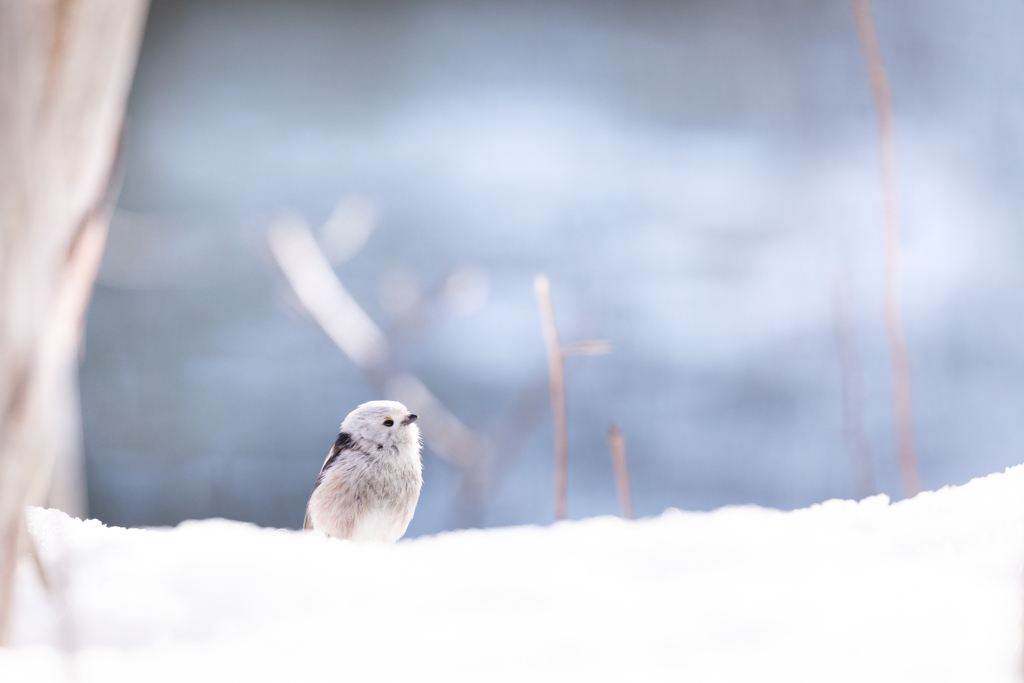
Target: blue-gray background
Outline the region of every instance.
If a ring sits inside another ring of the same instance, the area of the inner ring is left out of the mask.
[[[553,518],[552,424],[545,397],[546,365],[532,278],[548,272],[564,340],[610,339],[613,354],[567,361],[570,444],[569,512],[572,518],[618,512],[605,431],[614,421],[625,433],[637,515],[746,502],[788,508],[855,493],[842,434],[842,376],[833,323],[834,282],[847,280],[866,387],[864,424],[879,490],[899,498],[888,352],[882,322],[882,249],[876,128],[871,93],[847,2],[732,0],[672,2],[230,2],[154,0],[130,102],[124,185],[89,318],[81,382],[90,513],[111,524],[171,524],[186,518],[221,516],[280,526],[301,525],[304,501],[343,416],[356,404],[381,397],[311,319],[300,311],[266,247],[265,230],[281,211],[297,212],[317,229],[341,199],[359,197],[376,212],[376,227],[362,251],[335,271],[378,325],[392,327],[386,293],[415,285],[432,302],[425,324],[403,336],[401,358],[466,425],[502,443],[481,510],[467,517],[456,470],[426,450],[423,494],[410,536],[471,524],[545,523]],[[1024,5],[1006,0],[978,3],[895,0],[874,6],[895,103],[905,261],[905,303],[921,475],[926,489],[961,482],[1024,461],[1024,276],[1024,191]],[[478,304],[459,314],[439,295],[452,272],[476,272]]]

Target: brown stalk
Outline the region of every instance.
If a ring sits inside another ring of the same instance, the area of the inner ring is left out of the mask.
[[[851,0],[856,28],[870,80],[877,117],[883,214],[883,228],[885,248],[885,320],[892,364],[894,409],[897,435],[897,455],[905,497],[912,497],[921,491],[915,453],[910,371],[901,307],[902,291],[902,251],[898,218],[896,148],[893,110],[889,85],[871,12],[870,0]]]
[[[625,447],[624,438],[618,425],[611,425],[608,434],[609,443],[614,470],[617,489],[623,516],[627,519],[633,519],[633,510],[628,475],[628,471],[625,456]]]
[[[583,355],[604,355],[610,353],[611,349],[611,344],[606,340],[595,340],[591,341],[575,342],[566,344],[561,347],[563,357]]]
[[[567,484],[568,450],[567,415],[565,398],[563,364],[563,355],[558,336],[549,281],[545,275],[540,274],[535,277],[534,285],[540,311],[548,361],[552,410],[554,419],[556,461],[555,476],[556,520],[567,519]]]

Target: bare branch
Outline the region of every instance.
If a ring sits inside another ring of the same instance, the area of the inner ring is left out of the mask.
[[[75,380],[84,317],[104,246],[109,214],[108,190],[117,185],[113,180],[117,145],[146,11],[146,2],[121,0],[82,0],[78,2],[23,2],[0,0],[0,303],[0,646],[6,641],[14,569],[25,548],[25,503],[55,499],[54,462],[64,473],[73,465],[71,452],[80,448],[80,428]],[[82,491],[78,491],[77,504],[84,504]]]
[[[388,344],[385,336],[347,291],[333,271],[315,239],[302,219],[292,214],[278,219],[268,231],[269,244],[276,259],[300,300],[330,337],[355,364],[364,369],[382,366],[388,355]]]
[[[556,462],[555,477],[556,520],[562,520],[567,518],[567,484],[568,450],[567,413],[565,398],[562,348],[559,342],[549,281],[545,275],[539,273],[535,278],[534,285],[540,311],[548,360],[552,413],[554,417]]]
[[[902,309],[902,249],[898,218],[896,147],[893,109],[889,85],[870,8],[870,0],[852,0],[854,18],[873,93],[878,127],[885,252],[885,320],[892,364],[894,409],[898,443],[898,459],[905,496],[911,498],[921,490],[915,452],[909,358],[905,339]]]
[[[633,520],[633,511],[625,453],[625,444],[623,435],[617,425],[612,425],[608,433],[609,444],[613,463],[617,490],[623,517]]]
[[[605,355],[610,353],[612,348],[610,342],[606,340],[589,341],[577,342],[566,344],[561,347],[562,358],[579,355]]]

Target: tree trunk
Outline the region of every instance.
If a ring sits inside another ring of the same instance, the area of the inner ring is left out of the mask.
[[[73,457],[81,453],[77,389],[77,359],[85,312],[102,253],[111,206],[106,199],[146,11],[145,0],[0,0],[0,645],[6,643],[15,566],[28,541],[25,531],[25,504],[48,501],[55,468],[60,474],[54,496],[63,496],[65,506],[83,512],[85,495]]]

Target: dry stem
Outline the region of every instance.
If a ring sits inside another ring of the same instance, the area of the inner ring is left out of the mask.
[[[915,454],[910,372],[901,308],[902,254],[898,218],[896,148],[891,97],[888,81],[871,13],[870,0],[852,0],[853,12],[857,31],[872,87],[878,126],[885,251],[885,320],[892,364],[894,409],[897,433],[898,459],[905,496],[912,497],[921,491]]]
[[[545,275],[540,274],[535,277],[534,285],[540,311],[548,361],[552,410],[554,419],[556,460],[555,483],[556,519],[562,520],[567,518],[567,484],[568,450],[567,415],[564,386],[563,355],[558,336],[549,281]]]
[[[617,489],[623,516],[628,519],[633,519],[633,510],[628,475],[628,471],[625,456],[625,447],[624,438],[618,425],[611,425],[608,434],[609,443],[613,464]]]

